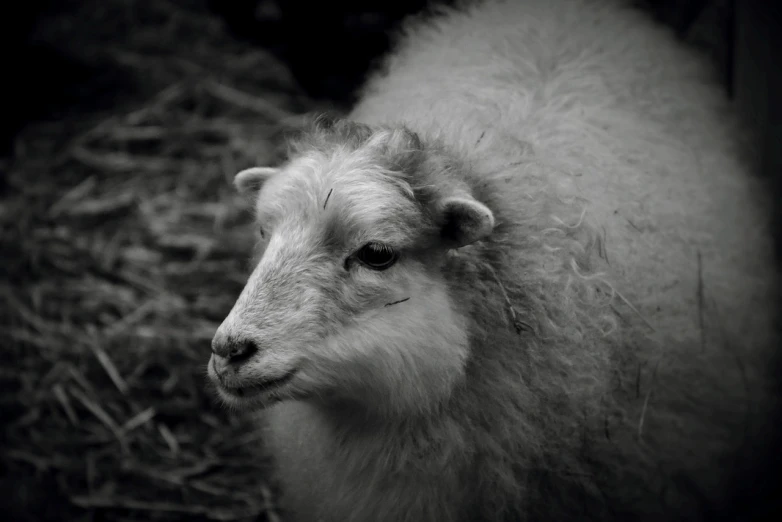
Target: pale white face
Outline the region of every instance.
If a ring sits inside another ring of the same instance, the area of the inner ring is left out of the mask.
[[[235,407],[264,407],[279,400],[345,400],[405,410],[446,395],[462,375],[468,348],[465,321],[454,306],[441,271],[452,246],[443,243],[436,212],[417,201],[410,185],[383,170],[372,147],[356,150],[340,150],[297,157],[283,169],[251,169],[239,174],[235,184],[255,197],[260,239],[259,260],[237,302],[215,335],[209,374],[224,402]],[[486,206],[468,208],[484,212],[481,216],[493,219]],[[464,198],[455,198],[459,212]]]

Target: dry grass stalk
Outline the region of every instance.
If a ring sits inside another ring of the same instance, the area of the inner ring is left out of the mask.
[[[206,388],[205,369],[211,337],[240,290],[247,272],[249,214],[231,188],[230,177],[241,168],[278,161],[272,139],[280,125],[294,125],[298,114],[313,107],[297,90],[286,70],[267,54],[235,42],[197,0],[168,0],[150,3],[88,0],[47,22],[41,29],[42,37],[87,61],[118,70],[131,79],[137,91],[113,104],[109,111],[72,112],[46,122],[31,124],[17,142],[15,162],[3,162],[10,188],[0,207],[0,249],[3,253],[0,282],[0,325],[7,336],[5,356],[12,369],[0,372],[5,429],[2,459],[4,487],[11,487],[6,512],[15,520],[92,520],[97,513],[105,520],[255,520],[260,513],[275,522],[269,486],[264,484],[267,465],[252,454],[262,441],[244,422],[218,407]],[[246,494],[252,484],[257,494]]]

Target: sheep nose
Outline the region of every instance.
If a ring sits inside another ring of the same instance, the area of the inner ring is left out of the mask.
[[[219,333],[213,338],[211,347],[213,354],[226,363],[239,364],[251,358],[258,350],[257,344],[252,340],[236,338],[232,336],[222,335]]]

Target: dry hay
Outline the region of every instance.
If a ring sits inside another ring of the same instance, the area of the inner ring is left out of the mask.
[[[30,125],[17,141],[15,162],[2,165],[9,186],[0,205],[0,325],[7,341],[1,373],[4,438],[2,453],[4,502],[12,520],[213,520],[276,519],[268,510],[271,502],[265,464],[249,452],[261,443],[258,434],[218,405],[206,388],[205,370],[211,337],[244,284],[250,247],[249,214],[229,184],[234,173],[249,165],[274,163],[277,158],[272,138],[283,119],[314,107],[300,95],[284,67],[261,51],[237,44],[197,0],[148,2],[90,0],[79,2],[47,21],[41,31],[56,45],[68,45],[70,52],[88,61],[115,66],[128,74],[137,88],[136,96],[117,103],[110,111],[63,115]]]

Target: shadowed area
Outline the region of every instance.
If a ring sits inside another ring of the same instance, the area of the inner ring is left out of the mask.
[[[63,3],[39,19],[20,60],[32,68],[31,76],[16,91],[36,87],[15,106],[24,128],[13,143],[14,159],[0,159],[5,187],[0,198],[0,327],[5,335],[4,362],[0,371],[2,431],[2,509],[8,520],[264,520],[272,501],[271,486],[265,483],[267,464],[251,453],[260,445],[260,436],[218,404],[207,386],[206,365],[213,333],[233,304],[246,279],[251,251],[250,214],[230,183],[234,174],[244,167],[277,162],[274,134],[284,119],[313,107],[281,63],[264,51],[237,42],[199,0],[92,1]]]

